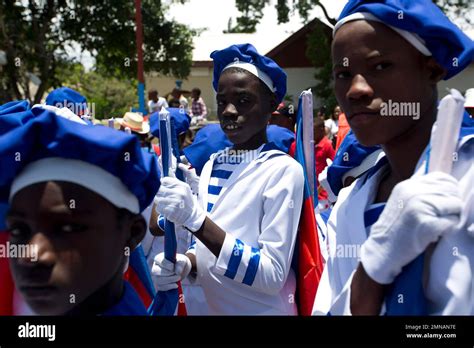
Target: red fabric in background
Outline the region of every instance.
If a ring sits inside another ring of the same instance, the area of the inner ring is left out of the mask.
[[[13,301],[14,285],[9,266],[8,258],[4,257],[0,257],[0,315],[6,316],[13,315]],[[9,239],[9,234],[0,230],[0,245],[5,245]]]
[[[325,136],[315,147],[315,156],[316,176],[318,177],[321,172],[327,167],[327,159],[334,160],[335,155],[335,151],[330,140]],[[319,190],[318,199],[321,200],[327,200],[328,198],[327,192],[322,188]],[[319,188],[319,180],[317,180],[317,184]]]

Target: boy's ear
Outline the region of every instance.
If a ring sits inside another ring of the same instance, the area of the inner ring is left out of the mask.
[[[447,73],[446,69],[441,66],[437,63],[433,57],[429,57],[426,62],[426,64],[429,74],[429,78],[431,82],[436,84],[437,83],[445,77]]]
[[[127,241],[127,246],[129,246],[130,250],[133,251],[143,239],[146,233],[147,225],[142,215],[140,214],[130,215],[130,220],[128,223],[130,233],[129,237]]]

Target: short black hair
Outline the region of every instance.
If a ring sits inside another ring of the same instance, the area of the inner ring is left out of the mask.
[[[199,96],[201,95],[201,91],[200,89],[196,87],[197,88],[193,88],[192,91],[192,92],[197,94]]]
[[[276,113],[283,115],[290,119],[295,123],[296,123],[296,118],[297,112],[294,106],[294,105],[291,104],[286,102],[282,102],[277,108],[277,110],[273,112]]]

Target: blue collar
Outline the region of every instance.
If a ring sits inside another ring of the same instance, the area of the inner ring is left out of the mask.
[[[124,289],[122,297],[120,301],[102,314],[104,316],[144,316],[148,315],[145,307],[143,303],[140,299],[138,295],[130,284],[126,281],[124,281]]]

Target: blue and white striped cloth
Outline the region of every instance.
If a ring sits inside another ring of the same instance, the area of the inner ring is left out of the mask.
[[[211,175],[208,187],[208,197],[207,212],[211,212],[212,209],[217,200],[222,189],[226,182],[240,163],[242,162],[243,156],[222,154],[216,158]]]

